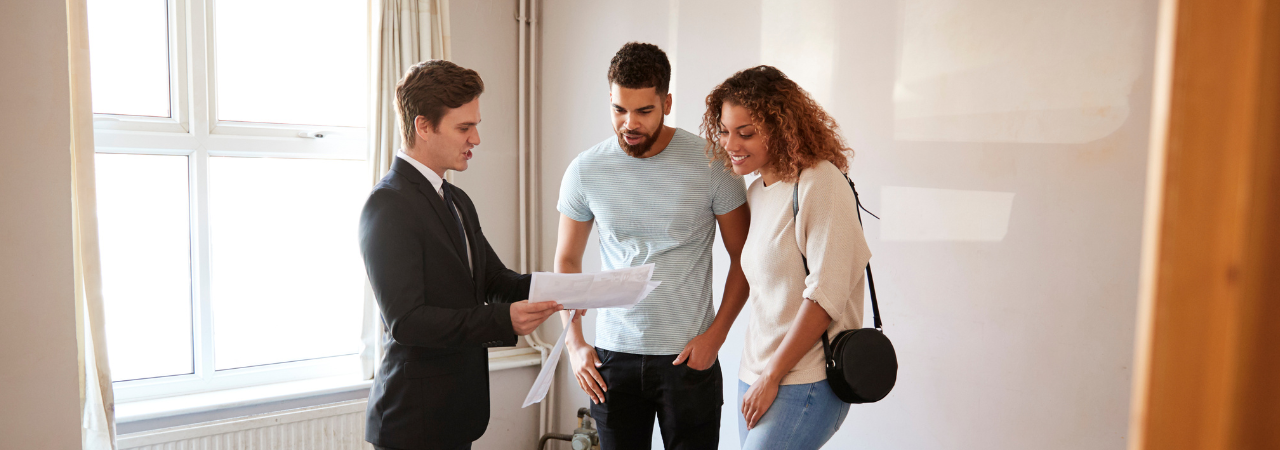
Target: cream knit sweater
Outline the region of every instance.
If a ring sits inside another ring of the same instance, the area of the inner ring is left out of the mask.
[[[750,286],[749,306],[751,311],[738,378],[749,384],[754,383],[775,353],[795,319],[803,301],[813,300],[834,319],[827,331],[831,337],[839,331],[861,327],[865,285],[865,268],[871,256],[858,220],[854,195],[838,168],[829,162],[824,161],[803,171],[799,179],[799,212],[794,222],[792,215],[793,183],[779,182],[765,186],[761,177],[748,187],[748,200],[751,212],[751,226],[741,255],[741,265]],[[815,383],[826,378],[821,341],[817,341],[781,381],[782,385]],[[807,257],[810,274],[806,277],[800,249]]]

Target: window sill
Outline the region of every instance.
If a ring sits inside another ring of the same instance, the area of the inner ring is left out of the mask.
[[[120,403],[116,404],[116,422],[121,423],[134,422],[187,414],[200,413],[266,403],[366,389],[371,386],[373,380],[365,380],[358,376],[338,376],[226,390]]]
[[[365,380],[358,376],[337,376],[209,392],[146,400],[116,403],[116,423],[140,422],[182,415],[197,414],[263,404],[345,393],[368,389],[372,384],[372,380]],[[541,365],[541,353],[535,349],[525,347],[490,351],[489,368],[491,372],[515,368]]]

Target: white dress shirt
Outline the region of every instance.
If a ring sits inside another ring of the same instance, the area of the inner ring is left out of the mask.
[[[439,174],[424,164],[411,157],[402,151],[398,151],[396,156],[408,162],[420,172],[432,185],[437,194],[443,199],[443,185],[444,181]],[[464,244],[466,249],[465,253],[469,268],[474,269],[471,259],[469,240],[466,234],[464,226]],[[446,205],[446,207],[452,207],[459,215],[460,219],[463,211],[455,205]]]

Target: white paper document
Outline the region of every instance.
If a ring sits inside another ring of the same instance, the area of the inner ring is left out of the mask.
[[[586,274],[566,274],[541,272],[533,273],[528,302],[556,301],[566,309],[583,309],[617,307],[631,308],[655,289],[661,282],[651,281],[654,264]]]
[[[569,327],[565,326],[543,366],[526,398],[523,403],[522,408],[530,406],[532,404],[541,402],[545,397],[549,389],[556,368],[565,344],[565,340]],[[570,316],[569,321],[571,322],[578,312],[575,310],[570,312]]]
[[[528,302],[553,301],[559,302],[566,309],[575,309],[570,314],[569,322],[573,321],[578,309],[617,307],[630,308],[649,295],[662,282],[651,281],[654,263],[641,266],[589,274],[565,274],[538,272],[533,274]],[[565,326],[551,351],[524,402],[522,408],[543,401],[548,391],[562,352],[569,327]]]

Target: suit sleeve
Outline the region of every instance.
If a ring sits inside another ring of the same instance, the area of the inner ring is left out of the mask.
[[[393,339],[404,345],[439,348],[479,346],[484,342],[510,340],[514,334],[510,319],[510,304],[490,304],[458,309],[428,306],[426,295],[466,295],[439,288],[426,290],[424,261],[433,256],[423,254],[425,232],[423,224],[413,215],[408,201],[391,189],[376,189],[365,204],[360,221],[360,245],[369,279],[385,322],[389,328]]]
[[[477,227],[480,243],[486,253],[486,278],[485,283],[487,299],[491,304],[505,304],[527,299],[529,294],[531,279],[531,275],[518,273],[505,267],[484,236],[482,231]]]

